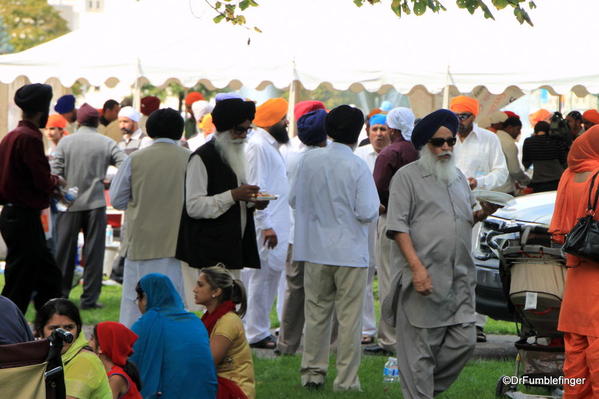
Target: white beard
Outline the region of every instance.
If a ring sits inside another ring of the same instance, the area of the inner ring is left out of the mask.
[[[229,130],[224,132],[217,132],[215,135],[215,147],[222,160],[229,165],[236,175],[241,183],[246,183],[246,164],[245,147],[246,139],[232,139]]]
[[[434,155],[426,144],[420,151],[420,157],[417,161],[426,171],[434,176],[436,180],[447,185],[455,181],[458,175],[453,153],[449,152],[446,152],[441,155],[447,154],[450,155],[450,159],[441,159]]]

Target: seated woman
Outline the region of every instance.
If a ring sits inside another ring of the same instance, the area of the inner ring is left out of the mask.
[[[38,311],[34,324],[34,329],[37,337],[48,338],[56,328],[61,328],[73,334],[75,340],[70,344],[65,344],[62,350],[62,360],[63,364],[67,399],[113,399],[104,367],[100,360],[90,349],[82,331],[82,323],[77,306],[67,299],[57,298],[49,301]]]
[[[218,265],[202,269],[194,290],[195,302],[206,306],[207,310],[202,319],[210,335],[210,345],[218,375],[218,398],[255,399],[255,387],[254,372],[251,352],[241,319],[245,313],[247,306],[245,290],[241,282],[233,279],[232,275],[223,267]],[[236,313],[236,304],[240,304],[240,310]]]
[[[141,384],[137,367],[133,363],[128,360],[133,351],[133,345],[139,337],[121,323],[109,321],[97,324],[94,328],[93,337],[90,341],[90,345],[102,362],[108,375],[109,382],[112,393],[113,399],[142,399],[140,392]]]
[[[19,308],[7,297],[0,295],[0,345],[15,344],[34,340],[31,330]]]
[[[138,305],[142,316],[131,328],[139,337],[132,348],[134,352],[130,359],[137,365],[143,385],[141,392],[144,398],[159,396],[163,399],[196,398],[207,399],[215,398],[217,387],[216,373],[210,350],[208,334],[202,322],[195,314],[185,311],[182,301],[170,279],[163,274],[153,273],[142,277],[136,288]]]

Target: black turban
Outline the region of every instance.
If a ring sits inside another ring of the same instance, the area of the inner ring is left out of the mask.
[[[215,107],[211,113],[212,117],[212,121],[218,132],[223,132],[231,129],[247,120],[252,121],[254,118],[256,110],[255,103],[251,101],[247,101],[237,98],[234,98],[217,101]]]
[[[148,136],[154,139],[161,138],[168,138],[174,140],[179,140],[182,135],[184,127],[184,122],[179,112],[171,108],[165,108],[159,109],[151,113],[146,123],[146,129]]]
[[[325,127],[325,122],[327,113],[324,109],[319,109],[302,115],[297,121],[297,129],[299,138],[302,143],[308,146],[314,146],[321,143],[327,139],[327,135]]]
[[[337,142],[345,144],[355,144],[357,141],[364,122],[364,114],[357,108],[352,107],[348,105],[342,105],[335,108],[327,114],[325,123],[327,134]]]
[[[37,84],[30,84],[23,86],[16,91],[14,98],[15,103],[24,111],[33,112],[43,112],[48,113],[52,96],[52,87],[48,85],[36,83]]]
[[[433,112],[426,116],[417,123],[413,130],[411,140],[415,147],[415,148],[419,150],[430,140],[440,127],[444,126],[450,130],[455,137],[458,129],[459,123],[457,116],[451,111],[446,109],[440,109]]]

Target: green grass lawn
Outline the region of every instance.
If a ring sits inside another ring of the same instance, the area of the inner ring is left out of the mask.
[[[344,398],[348,399],[357,398],[401,398],[400,384],[386,384],[382,382],[383,369],[386,358],[377,356],[364,356],[362,360],[359,375],[363,392],[350,392],[336,393],[332,391],[332,384],[335,376],[334,357],[331,357],[329,372],[324,390],[315,392],[307,391],[301,386],[299,373],[301,356],[291,356],[272,359],[261,359],[254,357],[257,386],[257,398],[282,398],[286,399],[305,398]],[[513,375],[513,361],[480,361],[476,360],[469,363],[462,372],[459,378],[448,391],[438,397],[439,399],[495,398],[495,389],[497,381],[502,375]]]

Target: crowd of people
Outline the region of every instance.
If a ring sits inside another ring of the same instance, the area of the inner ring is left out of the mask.
[[[337,345],[335,391],[361,390],[358,374],[362,351],[397,355],[404,398],[431,398],[449,388],[473,353],[476,341],[484,341],[485,316],[475,313],[475,270],[471,252],[473,227],[498,210],[498,205],[475,199],[474,190],[492,190],[517,195],[558,189],[558,203],[575,201],[569,181],[586,182],[598,159],[588,160],[598,131],[599,112],[571,112],[564,118],[543,110],[529,116],[535,133],[524,141],[521,154],[516,144],[523,126],[518,114],[498,111],[478,120],[480,105],[474,97],[457,96],[448,105],[417,120],[411,109],[387,104],[365,115],[357,107],[341,105],[329,110],[319,100],[298,102],[290,115],[288,101],[276,97],[258,105],[233,93],[222,93],[209,102],[193,91],[185,99],[187,120],[172,108],[161,108],[158,97],[143,97],[140,111],[110,99],[99,110],[86,103],[77,108],[72,94],[59,98],[49,116],[53,89],[40,83],[20,87],[13,101],[24,111],[21,123],[0,141],[0,230],[7,246],[5,280],[0,305],[11,321],[0,327],[0,345],[34,339],[23,317],[32,299],[35,307],[34,336],[45,339],[57,328],[71,332],[76,339],[63,349],[67,398],[134,398],[147,397],[256,398],[256,387],[250,347],[271,350],[282,356],[302,352],[300,380],[305,389],[322,390],[327,374],[331,344]],[[107,198],[112,207],[125,211],[120,233],[120,256],[114,261],[112,278],[123,283],[119,322],[105,321],[95,326],[88,341],[83,333],[79,309],[98,309],[103,277]],[[78,232],[83,231],[83,291],[78,307],[68,299],[73,284]],[[578,351],[596,335],[596,325],[577,330],[577,319],[560,322]],[[577,218],[562,210],[553,230],[568,232]],[[382,314],[377,326],[374,314],[373,278],[377,274]],[[270,314],[276,299],[280,328],[277,336],[271,331]],[[52,239],[47,242],[40,212],[50,214]],[[298,136],[289,138],[288,117],[294,119]],[[582,307],[580,295],[565,304]],[[580,361],[571,367],[582,374],[584,367]],[[114,176],[106,176],[110,165],[118,170]],[[568,286],[566,296],[576,296],[576,290]],[[589,184],[576,186],[582,196]],[[193,311],[204,310],[201,320]],[[76,199],[67,197],[76,188]]]

